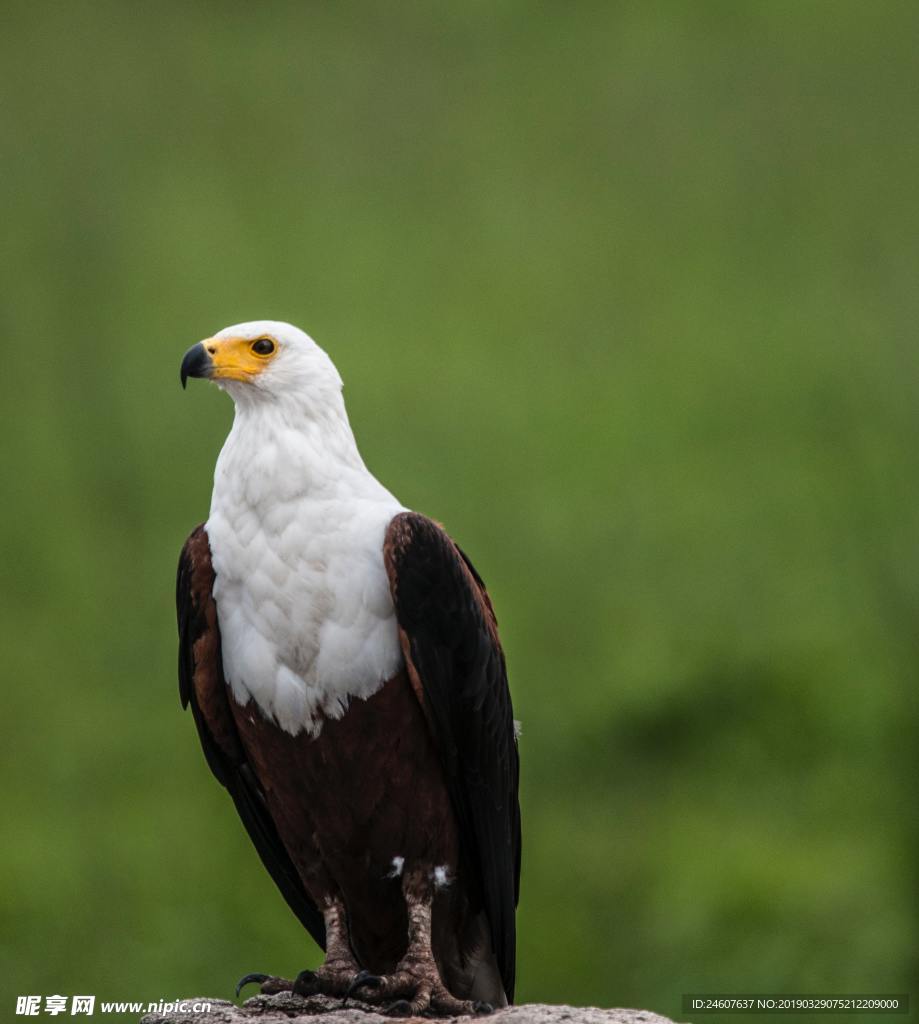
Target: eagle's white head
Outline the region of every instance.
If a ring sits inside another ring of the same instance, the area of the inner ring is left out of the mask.
[[[229,393],[237,404],[281,400],[321,406],[335,401],[342,388],[342,380],[330,357],[302,330],[286,322],[260,320],[230,326],[195,345],[186,353],[181,366],[181,379],[184,388],[187,377],[202,377],[212,380]]]

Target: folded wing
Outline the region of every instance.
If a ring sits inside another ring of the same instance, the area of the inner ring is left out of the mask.
[[[183,707],[190,705],[206,759],[216,778],[227,789],[263,863],[290,907],[317,943],[325,949],[325,929],[322,915],[308,895],[268,813],[261,787],[245,756],[229,704],[230,694],[223,675],[219,626],[212,592],[214,577],[207,534],[203,526],[199,526],[186,541],[179,560],[176,592],[179,639],[178,669],[180,695]]]
[[[396,515],[387,531],[384,552],[405,660],[437,745],[459,828],[465,869],[471,872],[489,923],[492,945],[507,996],[512,1002],[515,977],[515,913],[519,892],[521,834],[518,795],[519,766],[510,693],[495,617],[484,584],[462,551],[436,523],[414,512]]]

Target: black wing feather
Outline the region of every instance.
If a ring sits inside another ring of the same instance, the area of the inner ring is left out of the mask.
[[[210,594],[211,567],[198,565],[192,553],[192,544],[205,536],[203,525],[193,532],[183,548],[178,565],[176,599],[179,637],[178,668],[180,698],[184,708],[190,705],[206,760],[216,778],[229,791],[240,817],[263,863],[289,906],[319,946],[325,950],[325,927],[322,915],[308,895],[268,813],[261,788],[244,755],[232,756],[214,738],[196,698],[194,680],[196,668],[194,646],[206,629],[217,629],[216,624],[208,624],[206,610],[194,597],[201,587],[193,586],[196,575],[203,573]],[[226,690],[222,667],[218,668],[221,683]],[[228,722],[233,715],[227,707]]]
[[[387,563],[397,617],[406,651],[421,682],[461,836],[464,859],[477,874],[499,970],[509,1001],[513,1000],[515,973],[515,910],[519,894],[521,836],[518,795],[519,761],[504,656],[497,636],[495,619],[483,583],[469,561],[441,528],[425,517],[412,512],[396,516],[389,528],[386,545]]]

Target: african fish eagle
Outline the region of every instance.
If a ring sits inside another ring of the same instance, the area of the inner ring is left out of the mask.
[[[208,378],[230,394],[236,406],[233,425],[217,461],[209,518],[190,535],[181,553],[177,579],[180,690],[183,706],[190,705],[207,763],[229,794],[267,870],[297,917],[327,955],[318,970],[301,972],[293,982],[263,974],[247,975],[240,984],[259,982],[263,992],[354,994],[396,1015],[480,1013],[512,1001],[515,975],[515,911],[519,892],[520,840],[517,743],[504,660],[490,598],[473,564],[437,523],[406,508],[368,471],[358,451],[343,403],[341,378],[329,356],[304,332],[284,322],[260,321],[234,325],[193,346],[182,359],[181,378]]]

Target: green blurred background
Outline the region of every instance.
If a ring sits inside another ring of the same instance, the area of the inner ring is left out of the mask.
[[[678,1018],[684,991],[905,991],[917,985],[919,569],[919,257],[919,7],[889,2],[127,4],[6,2],[1,22],[3,420],[2,587],[4,837],[0,858],[4,1018],[16,993],[78,993],[128,999],[227,994],[245,970],[297,971],[318,956],[262,870],[225,794],[210,776],[176,690],[172,575],[185,534],[207,514],[214,460],[231,420],[231,402],[213,388],[179,389],[178,362],[190,343],[239,319],[286,318],[306,328],[337,361],[365,461],[409,505],[443,520],[486,577],[499,613],[522,734],[524,863],[519,921],[519,999],[644,1006]]]

